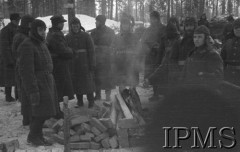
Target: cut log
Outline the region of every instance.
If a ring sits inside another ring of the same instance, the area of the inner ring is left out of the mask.
[[[80,142],[76,143],[70,143],[70,148],[73,149],[89,149],[90,147],[90,143],[88,142]]]
[[[94,142],[90,142],[90,149],[97,150],[101,148],[101,145],[98,143]]]
[[[114,99],[111,106],[110,118],[114,126],[115,125],[117,124],[117,109],[116,108],[117,104],[117,100],[115,97]]]
[[[91,130],[93,134],[97,136],[101,134],[101,133],[96,127],[92,127]]]
[[[78,116],[78,117],[71,119],[71,126],[74,126],[79,125],[83,123],[89,122],[90,120],[88,116]]]
[[[90,121],[91,126],[94,127],[95,127],[102,132],[105,132],[107,129],[98,119],[94,118],[93,117]]]
[[[119,103],[121,109],[125,117],[125,118],[129,119],[133,119],[133,116],[130,111],[125,102],[120,93],[119,91],[117,95],[116,93],[116,97]]]
[[[4,144],[3,152],[13,152],[17,149],[19,149],[19,141],[16,139],[17,140],[13,140],[6,142],[2,143]]]

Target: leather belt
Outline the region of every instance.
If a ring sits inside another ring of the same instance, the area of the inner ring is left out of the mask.
[[[76,53],[84,53],[88,51],[85,49],[79,49],[74,52]]]
[[[183,61],[178,61],[178,65],[185,65],[185,61],[181,60]]]
[[[240,70],[240,66],[227,65],[227,68],[233,69]]]

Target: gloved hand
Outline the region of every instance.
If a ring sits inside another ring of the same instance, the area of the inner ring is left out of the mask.
[[[30,102],[32,106],[38,106],[40,103],[40,94],[41,93],[38,92],[30,94]]]

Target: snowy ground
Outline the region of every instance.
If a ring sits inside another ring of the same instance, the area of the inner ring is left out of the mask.
[[[1,90],[0,95],[0,142],[7,141],[15,139],[18,139],[20,143],[20,149],[25,149],[34,150],[34,147],[29,146],[26,141],[27,135],[29,131],[28,129],[23,128],[22,123],[22,117],[20,111],[20,103],[18,102],[12,103],[10,104],[5,102],[4,94]],[[149,109],[154,106],[155,103],[151,103],[147,100],[150,95],[151,95],[152,89],[143,89],[142,87],[138,87],[137,90],[140,95],[141,101],[144,108],[148,108]],[[63,146],[56,143],[53,146],[49,147],[40,147],[43,149],[62,148]],[[75,104],[76,106],[76,100],[72,100],[71,102],[70,100],[69,106],[70,108],[74,107]],[[85,111],[87,108],[87,100],[85,96],[84,95]],[[113,90],[112,97],[113,97],[117,90]],[[105,99],[105,95],[103,91],[102,94],[103,99]],[[0,88],[2,91],[3,89],[4,88]]]
[[[82,25],[85,29],[87,31],[94,29],[96,27],[95,23],[95,21],[96,23],[95,18],[91,17],[87,15],[80,14],[76,14],[76,16],[80,21]],[[110,27],[115,30],[119,29],[120,23],[113,20],[111,20],[107,19],[106,21],[106,25]],[[40,19],[44,21],[47,27],[46,33],[51,26],[51,22],[50,18],[53,16],[47,16],[45,17],[38,17],[38,19]],[[67,33],[69,28],[68,26],[68,22],[66,22],[65,21],[64,26],[63,32],[66,33]],[[11,21],[8,19],[4,19],[4,22],[5,26]],[[62,16],[67,20],[68,20],[68,15],[65,14],[65,15]]]

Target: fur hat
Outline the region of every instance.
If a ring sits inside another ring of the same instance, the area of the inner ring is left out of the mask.
[[[30,31],[32,35],[36,38],[40,40],[44,40],[38,33],[37,29],[38,27],[45,28],[46,30],[46,25],[43,21],[39,19],[36,19],[32,22]]]
[[[62,15],[55,15],[50,18],[50,19],[52,23],[52,25],[57,25],[58,23],[62,23],[67,21],[67,19],[66,21]]]
[[[96,20],[103,24],[105,24],[106,20],[106,19],[105,15],[98,15],[96,18]]]
[[[160,20],[160,13],[156,11],[153,11],[150,13],[150,17],[156,18],[156,19]]]
[[[11,15],[10,13],[10,18],[11,22],[13,20],[20,20],[21,18],[19,14],[20,13],[13,13]]]
[[[200,25],[202,26],[199,26],[195,29],[194,34],[205,34],[206,36],[210,36],[210,32],[208,28],[204,25]]]
[[[29,23],[31,23],[35,20],[34,19],[31,15],[25,15],[21,18],[21,22],[20,26],[23,27],[29,28]]]
[[[233,23],[233,28],[239,28],[240,26],[240,18],[236,19]]]

